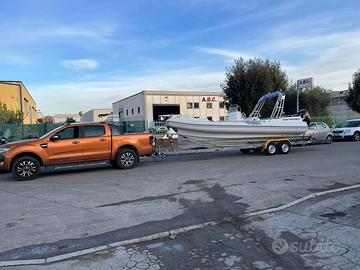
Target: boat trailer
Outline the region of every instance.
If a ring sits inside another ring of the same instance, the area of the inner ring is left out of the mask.
[[[223,151],[236,150],[240,150],[241,153],[247,154],[252,151],[256,153],[264,153],[271,156],[277,154],[288,154],[291,150],[292,146],[295,145],[303,144],[302,141],[293,141],[287,138],[275,138],[269,139],[264,142],[253,142],[245,143],[241,145],[234,147],[206,147],[199,144],[195,145],[190,145],[190,147],[185,148],[181,148],[179,142],[178,138],[167,137],[169,138],[154,138],[153,145],[153,158],[158,161],[164,160],[166,156],[179,155],[189,154],[204,153],[210,153]],[[183,140],[186,140],[185,136]]]

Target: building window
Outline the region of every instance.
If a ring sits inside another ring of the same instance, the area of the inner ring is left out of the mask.
[[[219,120],[220,118],[220,121],[224,121],[225,119],[225,117],[224,116],[220,116]]]
[[[138,107],[138,114],[140,114],[140,107]]]
[[[209,116],[206,118],[210,121],[212,121],[213,118],[210,116]]]
[[[126,114],[128,117],[129,113],[128,110],[126,110]]]
[[[193,117],[196,118],[200,118],[197,116]]]
[[[187,109],[192,109],[193,107],[193,103],[189,102],[187,104]]]
[[[219,105],[220,109],[224,109],[225,105],[224,106],[224,101],[220,102]]]
[[[195,102],[194,105],[194,109],[199,109],[199,102]]]
[[[132,107],[131,112],[132,110],[132,115],[134,115],[134,109]]]
[[[212,109],[212,103],[207,103],[207,109]]]

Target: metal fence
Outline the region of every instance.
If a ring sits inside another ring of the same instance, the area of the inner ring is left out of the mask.
[[[43,124],[21,125],[22,124],[14,125],[0,124],[0,138],[5,137],[8,142],[22,140],[27,139],[33,137],[40,137],[52,130],[62,125],[64,125],[60,123],[56,124]],[[126,121],[118,124],[121,132],[125,134],[128,133],[141,133],[146,131],[150,131],[155,134],[166,134],[165,122],[158,122],[136,121]]]
[[[6,125],[2,124],[4,125],[0,125],[0,137],[4,137],[9,141],[14,141],[26,139],[30,138],[35,136],[40,137],[59,126],[64,125],[62,124],[41,124],[19,125]]]

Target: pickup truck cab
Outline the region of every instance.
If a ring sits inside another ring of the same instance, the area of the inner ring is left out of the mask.
[[[335,129],[333,132],[333,138],[336,139],[344,139],[349,138],[354,140],[355,141],[360,141],[360,119],[355,119],[351,120],[348,120],[342,123],[340,127]]]
[[[13,142],[5,144],[0,146],[0,170],[5,171],[11,171],[16,179],[21,180],[29,180],[37,178],[41,171],[41,167],[45,167],[69,164],[102,161],[106,161],[121,169],[132,169],[139,161],[139,157],[151,155],[153,150],[152,145],[153,137],[150,133],[134,134],[120,134],[117,127],[113,125],[104,123],[77,123],[73,124],[69,124],[56,128],[38,139]]]

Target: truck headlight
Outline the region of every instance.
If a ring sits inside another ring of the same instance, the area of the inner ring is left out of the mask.
[[[0,147],[0,153],[7,153],[10,149],[10,147]]]

